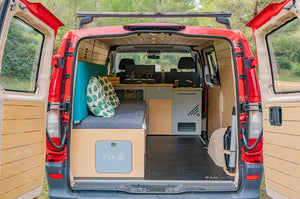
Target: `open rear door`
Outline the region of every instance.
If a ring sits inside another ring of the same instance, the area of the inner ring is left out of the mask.
[[[0,198],[35,198],[41,191],[43,180],[44,167],[46,111],[53,47],[57,30],[63,24],[42,5],[39,3],[30,3],[25,0],[5,0],[1,2],[0,15],[0,32],[1,36],[0,45],[0,117],[1,121],[0,126]]]
[[[274,198],[300,198],[300,22],[299,24],[300,5],[299,0],[287,0],[281,3],[271,3],[246,25],[252,28],[255,36],[256,42],[262,100],[263,104],[264,122],[264,136],[263,141],[265,178],[266,180],[267,194]]]

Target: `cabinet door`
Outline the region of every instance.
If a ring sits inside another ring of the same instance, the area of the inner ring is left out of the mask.
[[[152,135],[171,135],[172,133],[172,99],[149,99],[149,134]]]

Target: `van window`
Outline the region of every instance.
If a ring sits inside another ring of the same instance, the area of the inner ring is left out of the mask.
[[[206,57],[208,64],[210,72],[211,78],[212,83],[216,84],[220,84],[219,74],[219,70],[217,62],[216,53],[215,51],[209,51],[211,52],[206,52]]]
[[[299,30],[300,32],[299,19],[295,18],[267,35],[267,42],[269,54],[269,59],[271,67],[274,89],[275,93],[296,92],[300,92],[300,47]]]
[[[195,72],[195,70],[194,69],[177,69],[179,60],[182,57],[191,57],[191,53],[164,53],[154,54],[154,56],[157,56],[156,59],[150,58],[148,57],[149,53],[144,52],[126,53],[128,52],[124,53],[117,53],[116,58],[116,72],[120,72],[119,71],[118,67],[121,59],[126,58],[133,59],[135,63],[135,65],[155,65],[155,72],[159,72],[163,71],[168,72],[175,68],[179,71],[180,70],[180,72]]]
[[[44,39],[44,35],[23,21],[15,17],[11,21],[6,42],[2,61],[0,77],[0,81],[1,85],[5,90],[20,91],[31,92],[35,92],[36,86],[39,63]]]

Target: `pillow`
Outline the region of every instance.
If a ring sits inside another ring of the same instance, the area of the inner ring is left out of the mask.
[[[114,109],[110,103],[111,102],[107,101],[104,91],[96,77],[91,77],[88,84],[87,89],[87,97],[86,95],[88,109],[96,116],[100,116],[108,118],[111,117],[113,117],[115,113]]]
[[[107,99],[115,109],[117,107],[120,105],[120,102],[118,97],[114,89],[110,80],[107,76],[98,76],[98,79],[103,88]]]

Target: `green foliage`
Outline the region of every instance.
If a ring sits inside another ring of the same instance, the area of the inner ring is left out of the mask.
[[[292,66],[289,60],[288,61],[286,57],[279,57],[275,59],[277,60],[277,62],[280,66],[283,70],[284,69],[291,70],[292,68]]]
[[[296,77],[300,77],[300,66],[296,67],[293,69],[293,76]]]
[[[246,28],[245,24],[249,21],[270,2],[280,2],[283,0],[251,0],[247,1],[243,0],[140,0],[136,1],[132,0],[87,0],[83,1],[77,0],[31,0],[35,2],[41,2],[65,24],[65,27],[60,28],[58,32],[55,47],[56,50],[59,43],[64,34],[68,30],[78,28],[79,19],[75,16],[77,11],[103,11],[126,12],[191,12],[200,11],[204,12],[213,11],[232,11],[232,17],[230,18],[231,24],[233,29],[238,29],[243,31],[249,40],[251,47],[254,51],[255,47],[254,40],[252,32],[250,28]],[[121,25],[133,23],[156,22],[180,23],[186,25],[219,27],[224,28],[224,25],[219,24],[212,18],[182,18],[160,19],[116,18],[103,18],[101,19],[95,19],[93,23],[85,26],[85,27],[106,26]]]
[[[280,77],[278,78],[283,81],[287,81],[296,80],[300,78],[300,44],[299,35],[300,27],[299,20],[296,18],[273,32],[267,36],[268,43],[270,51],[273,55],[270,57],[274,57],[277,63],[272,59],[273,72]],[[279,66],[278,74],[276,71]]]
[[[22,21],[16,18],[13,18],[12,22],[11,22],[6,43],[5,46],[2,66],[1,73],[1,78],[13,78],[19,80],[28,80],[35,79],[38,66],[39,59],[41,46],[42,46],[43,36],[38,32]]]

